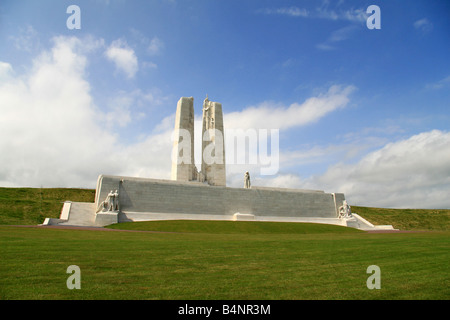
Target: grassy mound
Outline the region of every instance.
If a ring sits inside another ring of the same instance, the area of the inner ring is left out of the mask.
[[[61,188],[0,188],[0,225],[34,225],[43,223],[45,218],[59,218],[62,207],[62,203],[67,200],[78,202],[94,202],[95,190],[91,189]],[[400,230],[428,230],[439,231],[450,230],[450,210],[408,209],[396,209],[374,208],[356,206],[352,206],[352,211],[360,215],[375,225],[382,225],[386,224],[391,225]],[[166,230],[163,223],[159,226],[153,223],[151,228],[156,231],[193,232],[195,227],[189,223],[183,222],[184,227],[173,224]],[[207,232],[225,232],[229,233],[238,232],[238,230],[226,229],[222,226],[220,228],[210,225],[211,231],[204,230]],[[120,228],[149,228],[145,224],[133,226],[120,226]],[[328,226],[319,225],[315,228],[324,232],[321,228],[327,228]],[[259,225],[259,233],[264,233],[263,227]],[[233,224],[233,229],[242,225],[240,224]],[[301,230],[295,230],[291,232],[297,233],[302,232]],[[204,224],[201,228],[207,228]],[[182,228],[188,228],[187,231]],[[273,228],[271,232],[275,232]]]
[[[192,233],[227,234],[303,234],[326,233],[348,233],[363,232],[356,229],[333,225],[305,223],[271,222],[249,221],[214,221],[180,220],[170,221],[155,221],[135,222],[121,223],[108,226],[106,227],[113,229],[150,231]]]
[[[0,188],[0,224],[9,225],[19,225],[40,224],[44,222],[45,218],[59,218],[62,207],[62,203],[67,200],[79,202],[94,202],[95,190],[87,189],[45,188]]]
[[[42,227],[26,227],[0,226],[0,299],[160,299],[169,300],[212,299],[216,300],[239,299],[259,300],[272,299],[282,300],[301,299],[447,299],[450,295],[448,283],[449,231],[441,232],[372,234],[349,228],[321,224],[231,221],[184,221],[125,222],[108,228],[162,231],[162,233],[140,232],[117,232],[57,229]],[[0,188],[0,224],[39,224],[46,217],[59,217],[63,200],[93,202],[95,191],[78,189]],[[398,228],[428,228],[436,231],[440,227],[448,229],[449,210],[415,210],[367,208],[352,206],[352,210],[375,224],[391,224]],[[69,265],[78,265],[81,271],[81,290],[68,290],[65,284],[69,276],[66,271]],[[369,265],[377,265],[381,270],[381,290],[369,290],[365,284],[369,276],[366,271]]]
[[[0,226],[0,255],[1,259],[0,278],[0,299],[145,299],[184,300],[207,299],[217,300],[240,299],[250,300],[357,299],[439,299],[448,300],[450,293],[448,284],[449,232],[440,232],[373,234],[363,232],[302,234],[243,234],[119,232],[56,229],[41,227],[24,227]],[[81,271],[81,290],[68,290],[65,284],[69,276],[66,271],[69,265],[78,265]],[[365,284],[369,276],[366,271],[372,264],[381,268],[381,290],[369,290]]]
[[[375,225],[393,225],[396,229],[405,230],[413,230],[420,231],[418,230],[439,231],[450,230],[450,210],[440,209],[397,209],[377,208],[352,206],[352,211],[363,217]]]

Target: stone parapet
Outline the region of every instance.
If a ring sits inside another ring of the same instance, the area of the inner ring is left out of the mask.
[[[315,190],[300,190],[276,188],[254,188],[248,189],[217,186],[213,187],[205,184],[153,179],[100,175],[97,186],[96,207],[106,198],[110,190],[119,190],[120,212],[149,213],[193,214],[231,217],[236,213],[261,217],[300,217],[337,218],[337,208],[345,198],[343,194],[333,194]]]

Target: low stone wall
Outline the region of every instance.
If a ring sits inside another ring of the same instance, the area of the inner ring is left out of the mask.
[[[141,212],[216,215],[232,216],[236,213],[265,217],[302,217],[337,218],[337,209],[345,198],[343,194],[324,193],[323,191],[274,188],[264,188],[252,187],[251,189],[210,186],[201,183],[114,176],[101,175],[98,179],[95,204],[97,208],[107,196],[110,191],[119,190],[120,211],[124,213],[129,212],[137,213]]]

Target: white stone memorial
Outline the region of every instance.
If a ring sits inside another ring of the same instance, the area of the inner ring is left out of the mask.
[[[202,152],[201,167],[197,169],[194,159],[194,97],[183,97],[178,101],[175,119],[171,180],[104,175],[100,175],[97,180],[95,203],[85,203],[67,202],[63,208],[64,218],[58,219],[46,219],[45,224],[80,225],[102,226],[126,221],[177,220],[184,219],[203,220],[308,222],[332,224],[365,229],[377,228],[357,215],[353,214],[342,193],[328,193],[318,190],[309,190],[261,187],[251,185],[249,172],[245,172],[243,188],[231,188],[226,186],[225,154],[224,145],[224,127],[221,103],[209,101],[208,95],[203,101],[202,138]],[[381,226],[385,229],[392,229],[392,226]]]

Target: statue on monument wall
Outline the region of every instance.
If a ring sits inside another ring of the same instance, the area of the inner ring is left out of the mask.
[[[114,211],[118,211],[119,209],[119,194],[117,189],[115,192],[114,193],[112,189],[108,194],[106,198],[99,206],[96,211],[96,213],[100,212]]]
[[[247,189],[251,188],[250,175],[248,171],[247,171],[244,176],[244,188],[248,188]]]
[[[115,190],[114,195],[114,202],[113,200],[114,205],[113,208],[115,208],[111,211],[118,211],[119,209],[119,195],[118,190]]]
[[[343,205],[339,207],[339,218],[347,218],[352,217],[351,210],[351,208],[348,204],[346,200],[344,200],[343,203]]]
[[[205,177],[202,171],[198,171],[197,174],[197,181],[199,182],[203,182],[205,181]]]
[[[207,94],[205,100],[204,98],[203,107],[203,117],[205,120],[206,130],[207,130],[211,128],[211,124],[210,103],[210,99],[209,101],[208,96]]]

